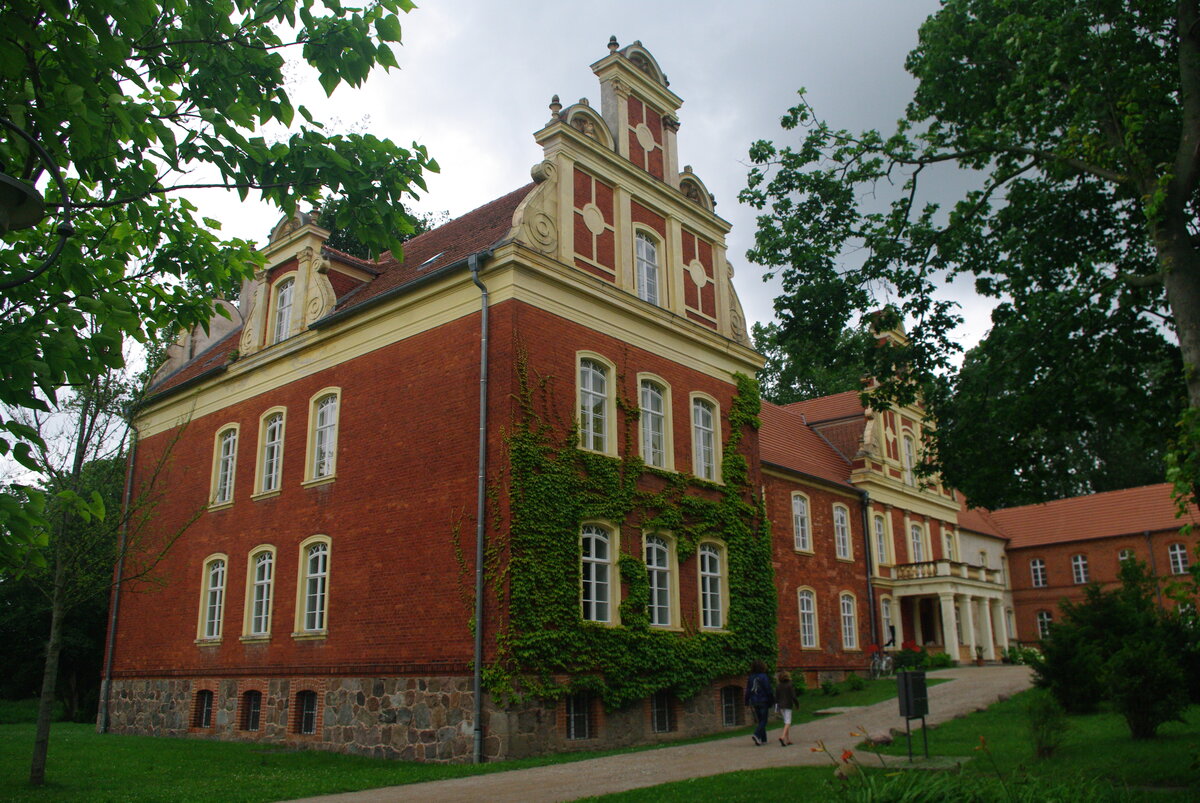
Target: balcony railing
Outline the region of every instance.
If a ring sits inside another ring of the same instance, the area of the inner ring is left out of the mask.
[[[882,568],[885,572],[890,569],[892,580],[920,580],[938,578],[958,578],[975,580],[991,584],[1004,585],[1001,569],[999,569],[943,559],[916,563],[900,564]]]

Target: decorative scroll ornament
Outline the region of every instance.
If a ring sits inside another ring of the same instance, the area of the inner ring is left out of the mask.
[[[263,280],[265,276],[265,271],[260,271],[264,276],[260,279],[256,273],[256,282],[246,314],[239,346],[239,350],[242,355],[248,355],[258,350],[261,343],[261,329],[265,305],[265,288]]]
[[[538,185],[517,208],[513,218],[514,236],[539,252],[548,255],[556,253],[559,245],[558,224],[558,169],[554,163],[548,160],[535,165],[531,170],[532,177]]]

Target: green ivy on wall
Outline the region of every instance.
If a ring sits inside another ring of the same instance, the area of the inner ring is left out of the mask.
[[[519,411],[505,438],[510,460],[505,479],[493,496],[494,525],[502,521],[500,506],[506,503],[510,527],[494,526],[487,557],[487,583],[500,602],[501,620],[495,628],[498,656],[484,671],[486,688],[499,696],[556,698],[571,691],[590,691],[612,710],[666,689],[681,699],[690,698],[719,677],[744,674],[756,657],[773,664],[776,652],[776,604],[769,527],[762,502],[749,483],[749,463],[739,450],[746,429],[758,429],[759,395],[756,381],[742,374],[735,375],[737,391],[729,411],[729,435],[723,446],[722,485],[646,466],[636,453],[638,405],[618,398],[626,420],[622,459],[579,450],[575,426],[551,421],[555,409],[548,381],[531,384],[525,355],[518,357]],[[701,538],[712,537],[724,543],[729,594],[726,630],[704,632],[693,621],[673,632],[649,626],[649,582],[641,551],[642,532],[665,531],[675,538],[681,594],[696,588],[694,556]],[[592,521],[611,525],[621,538],[636,537],[638,557],[620,549],[616,568],[627,590],[619,606],[619,626],[584,621],[581,616],[581,527]]]

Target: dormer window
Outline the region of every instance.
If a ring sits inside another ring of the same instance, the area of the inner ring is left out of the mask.
[[[636,274],[637,295],[643,300],[655,305],[659,305],[659,263],[657,253],[658,249],[656,242],[644,233],[638,233],[636,237]]]
[[[287,338],[289,334],[294,284],[294,279],[288,278],[278,285],[275,292],[275,311],[272,343],[277,343]]]

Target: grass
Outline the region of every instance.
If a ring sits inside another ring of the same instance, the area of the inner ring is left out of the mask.
[[[1200,706],[1189,707],[1183,723],[1164,724],[1157,739],[1140,742],[1132,740],[1121,716],[1109,713],[1069,717],[1071,731],[1054,757],[1036,761],[1028,739],[1023,694],[979,712],[929,730],[931,756],[961,759],[961,771],[901,773],[872,769],[877,759],[861,749],[855,755],[865,770],[863,783],[876,788],[873,797],[858,782],[844,783],[833,780],[831,766],[786,768],[737,772],[668,784],[593,799],[613,803],[669,803],[695,800],[752,801],[900,800],[928,801],[991,800],[1040,801],[1059,800],[1192,801],[1200,798]],[[905,757],[907,747],[902,739],[881,753]],[[885,795],[877,792],[884,783],[901,786]],[[914,736],[914,752],[919,755],[921,743],[919,730]],[[984,738],[987,752],[979,749]]]
[[[97,735],[92,724],[56,723],[52,730],[46,786],[36,790],[24,785],[32,746],[36,701],[0,702],[0,734],[0,800],[39,801],[274,801],[288,798],[351,791],[561,763],[658,747],[722,739],[750,733],[749,727],[664,744],[606,751],[563,754],[480,765],[444,765],[394,761],[318,751],[293,751],[259,743],[117,735]],[[819,718],[814,712],[827,707],[869,705],[895,696],[894,680],[869,681],[861,691],[851,691],[839,683],[840,694],[830,696],[811,689],[800,697],[794,713],[795,723]]]

